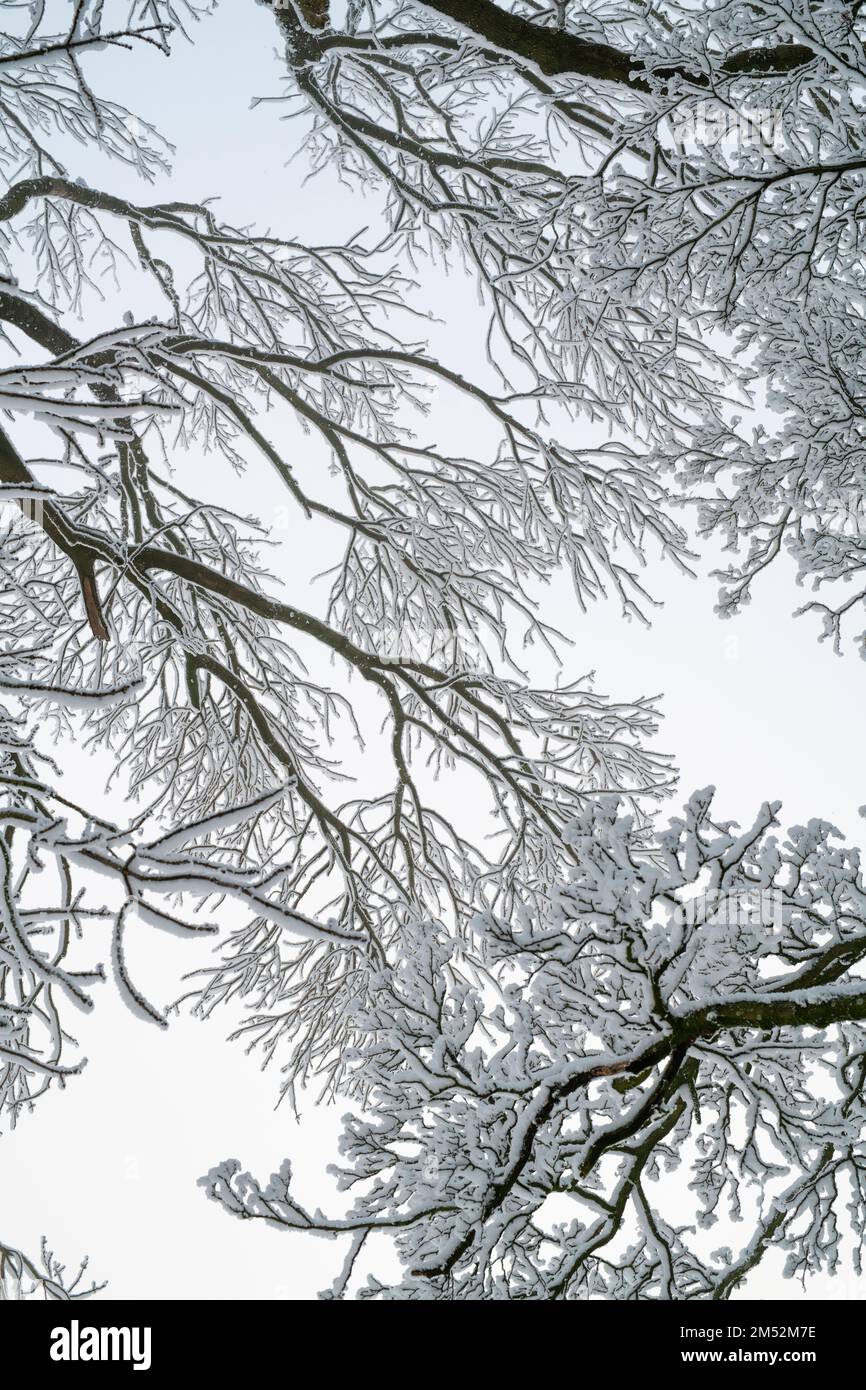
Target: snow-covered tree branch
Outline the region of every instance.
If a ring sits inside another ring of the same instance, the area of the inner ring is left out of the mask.
[[[864,607],[862,312],[864,291],[861,204],[866,158],[863,147],[864,17],[860,4],[805,4],[795,0],[705,6],[574,3],[547,5],[508,0],[467,5],[379,0],[369,5],[331,5],[313,23],[298,4],[273,7],[291,74],[287,100],[316,118],[307,148],[320,166],[336,158],[348,179],[377,177],[388,192],[395,238],[437,256],[462,256],[489,296],[491,349],[505,378],[543,382],[547,393],[644,435],[654,471],[671,469],[704,534],[743,554],[722,571],[721,613],[731,615],[746,603],[766,566],[788,551],[801,581],[826,592],[800,607],[822,619],[822,633],[839,646],[844,622]],[[749,420],[749,400],[758,397],[780,412],[776,429]],[[732,371],[744,406],[738,419],[720,400]]]
[[[72,1277],[43,1240],[38,1262],[21,1252],[0,1242],[0,1301],[36,1300],[45,1301],[67,1301],[87,1299],[100,1292],[104,1285],[82,1283],[88,1263],[84,1260]]]
[[[564,576],[575,621],[596,599],[645,622],[655,606],[650,560],[690,573],[696,557],[685,518],[741,554],[726,573],[722,611],[736,612],[776,556],[791,551],[803,576],[832,587],[818,608],[833,638],[866,589],[862,512],[862,19],[859,4],[641,5],[296,1],[272,6],[289,102],[310,168],[377,191],[385,211],[372,233],[307,246],[286,217],[275,229],[220,215],[207,189],[166,193],[172,149],[160,133],[99,91],[105,62],[165,61],[215,6],[190,0],[7,5],[0,72],[0,1106],[10,1125],[84,1067],[73,1024],[111,986],[141,1022],[163,1028],[183,1003],[202,1016],[231,1005],[234,1035],[282,1067],[282,1091],[300,1104],[308,1084],[350,1103],[332,1214],[304,1200],[286,1163],[264,1188],[231,1159],[202,1182],[229,1212],[336,1242],[333,1298],[728,1298],[776,1250],[797,1277],[859,1260],[864,1221],[866,895],[857,855],[821,820],[774,836],[779,805],[765,803],[747,830],[715,818],[707,790],[665,826],[658,807],[676,785],[672,758],[658,749],[659,699],[641,683],[609,698],[546,597]],[[432,260],[480,290],[485,327],[471,372],[438,351],[420,283]],[[0,1245],[2,1295],[81,1296],[47,1249],[42,1264]],[[184,938],[190,981],[173,1005],[138,982],[155,931]],[[705,1232],[723,1217],[744,1235],[715,1247]],[[63,749],[95,775],[65,772]]]
[[[338,1219],[305,1210],[293,1189],[288,1161],[263,1189],[234,1159],[214,1167],[201,1184],[233,1215],[338,1239],[348,1252],[331,1295],[409,1299],[728,1298],[772,1246],[784,1251],[791,1276],[836,1267],[842,1249],[859,1264],[866,1186],[863,1146],[866,896],[858,857],[824,821],[794,828],[781,841],[773,832],[779,805],[766,804],[746,830],[713,820],[711,788],[694,796],[647,852],[615,800],[597,803],[570,827],[578,862],[543,918],[479,915],[464,938],[431,921],[414,923],[405,949],[376,972],[352,1057],[355,1091],[365,1104],[346,1117],[337,1182],[355,1201]],[[381,1279],[382,1242],[396,1245],[404,1277]],[[738,1242],[715,1250],[707,1231],[723,1218]]]
[[[642,806],[670,785],[670,762],[647,746],[657,723],[651,700],[605,701],[585,676],[553,689],[531,687],[509,645],[515,638],[562,646],[537,608],[537,584],[565,564],[582,603],[612,584],[629,612],[646,600],[635,570],[647,542],[685,564],[686,534],[665,512],[663,490],[626,448],[574,451],[540,430],[535,408],[494,395],[429,357],[409,336],[396,343],[386,315],[413,329],[403,284],[379,247],[312,247],[222,224],[206,204],[136,202],[73,175],[42,133],[42,106],[56,88],[60,129],[89,144],[107,178],[118,158],[147,180],[163,169],[168,153],[153,130],[95,95],[68,46],[36,31],[9,43],[10,63],[0,70],[21,108],[9,125],[8,167],[16,170],[0,197],[5,261],[0,316],[18,363],[5,371],[8,424],[0,439],[0,480],[13,505],[5,513],[2,608],[8,669],[21,668],[8,688],[29,712],[53,699],[57,727],[113,754],[116,781],[143,801],[134,832],[114,823],[87,851],[78,832],[62,840],[62,853],[127,885],[114,936],[116,973],[124,984],[120,931],[141,892],[225,897],[254,910],[202,987],[201,1007],[238,993],[257,1002],[256,1025],[268,1040],[294,1043],[296,1075],[318,1062],[340,1070],[348,1003],[364,984],[363,959],[377,959],[407,917],[521,902],[554,881],[571,855],[563,829],[595,792],[626,791]],[[271,526],[226,504],[238,474],[273,487],[294,527],[319,527],[336,578],[322,613],[283,599],[261,561]],[[124,263],[154,312],[74,335],[66,322],[92,313],[102,278]],[[439,785],[463,771],[505,831],[493,854],[442,806]],[[425,417],[439,398],[474,411],[482,451],[477,458],[449,453],[424,440]],[[331,751],[366,745],[385,774],[346,800]],[[141,842],[162,833],[196,853],[164,862]],[[102,33],[111,16],[102,6],[74,34]],[[193,458],[207,451],[209,491],[200,492]],[[277,441],[306,437],[301,459]]]

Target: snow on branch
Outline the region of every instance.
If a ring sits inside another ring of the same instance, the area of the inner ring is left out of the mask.
[[[67,1301],[86,1299],[101,1291],[106,1285],[92,1283],[88,1286],[79,1287],[88,1265],[88,1259],[84,1260],[74,1276],[70,1278],[64,1265],[60,1263],[43,1238],[38,1263],[19,1250],[0,1241],[0,1301],[30,1300]]]
[[[776,806],[764,806],[746,832],[714,819],[711,789],[697,793],[649,846],[635,838],[634,820],[614,800],[592,807],[570,828],[577,861],[543,918],[479,915],[469,939],[428,920],[413,923],[357,1008],[359,1042],[352,1052],[353,1085],[366,1106],[346,1117],[336,1182],[354,1201],[339,1219],[305,1213],[286,1163],[264,1189],[232,1159],[201,1179],[208,1195],[235,1216],[323,1234],[354,1233],[347,1277],[337,1277],[338,1295],[400,1299],[728,1298],[771,1248],[783,1251],[788,1275],[835,1269],[843,1247],[857,1255],[866,1219],[862,1146],[866,994],[866,894],[857,851],[846,848],[831,825],[816,820],[777,836]],[[391,1229],[403,1279],[383,1283],[369,1250],[362,1260],[358,1235]],[[714,1249],[708,1232],[724,1215],[743,1225],[739,1249]]]
[[[847,627],[866,610],[862,328],[866,290],[862,218],[866,17],[861,5],[804,5],[785,0],[742,6],[688,6],[669,0],[645,12],[630,5],[532,7],[510,0],[474,4],[377,2],[328,12],[327,24],[306,26],[296,6],[272,7],[285,44],[288,110],[310,122],[304,145],[315,169],[337,168],[349,182],[375,180],[388,198],[395,239],[414,256],[456,261],[478,282],[489,310],[488,354],[503,379],[620,432],[637,431],[650,444],[642,463],[660,480],[670,471],[702,536],[717,538],[734,558],[718,572],[720,616],[733,616],[749,602],[768,566],[789,554],[801,584],[819,592],[797,609],[818,619],[820,637],[841,652]],[[771,409],[756,422],[751,407],[764,398]],[[853,628],[855,644],[866,656],[866,631]]]

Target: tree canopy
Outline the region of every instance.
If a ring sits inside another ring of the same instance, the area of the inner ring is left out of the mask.
[[[865,17],[860,3],[659,4],[416,3],[398,2],[322,7],[306,22],[302,6],[275,7],[293,91],[316,119],[309,148],[318,161],[339,160],[348,177],[379,178],[387,191],[394,231],[441,254],[463,254],[489,293],[492,349],[504,374],[527,374],[552,393],[642,432],[653,471],[669,470],[695,512],[700,533],[717,536],[738,555],[721,574],[720,611],[735,614],[780,550],[793,556],[800,581],[827,593],[801,606],[821,617],[821,634],[840,644],[844,618],[863,609],[862,437],[863,194],[863,98]],[[778,424],[743,422],[726,409],[720,388],[735,365],[740,388],[777,408]]]
[[[384,224],[368,241],[302,246],[289,226],[264,230],[223,221],[210,203],[143,197],[168,171],[171,150],[159,132],[98,92],[102,65],[183,40],[214,6],[176,0],[78,4],[9,6],[0,46],[0,490],[1,730],[0,1101],[10,1122],[81,1068],[69,1021],[107,972],[92,953],[106,927],[113,983],[135,1014],[163,1028],[168,1018],[134,982],[150,929],[217,941],[185,1000],[203,1015],[229,1001],[246,1007],[239,1034],[282,1065],[284,1092],[299,1099],[308,1083],[351,1098],[341,1182],[357,1194],[350,1213],[325,1220],[297,1202],[288,1165],[263,1189],[231,1160],[203,1181],[236,1215],[348,1236],[349,1252],[331,1293],[349,1293],[368,1236],[390,1232],[406,1270],[397,1282],[370,1275],[366,1295],[405,1298],[727,1298],[773,1243],[789,1250],[789,1273],[836,1268],[842,1224],[861,1237],[866,928],[859,860],[820,819],[774,838],[778,805],[764,805],[750,831],[714,819],[707,791],[666,825],[656,809],[676,781],[671,759],[657,748],[658,703],[639,687],[609,699],[570,659],[557,683],[538,683],[528,646],[564,661],[567,639],[545,616],[544,585],[566,574],[575,608],[613,596],[626,618],[652,614],[651,557],[691,568],[694,538],[719,533],[734,553],[718,606],[734,614],[765,567],[786,549],[828,599],[812,601],[833,640],[865,594],[838,600],[835,584],[863,571],[860,193],[864,59],[858,5],[689,6],[366,3],[273,4],[290,112],[309,167],[380,187]],[[488,326],[476,374],[459,371],[425,342],[410,281],[438,259],[475,279]],[[270,562],[275,504],[321,552],[329,586],[321,604]],[[50,749],[53,736],[111,770],[111,795],[71,796]],[[689,1228],[711,1225],[719,1209],[750,1224],[746,1241],[709,1251]],[[4,1267],[64,1297],[62,1268],[1,1248]],[[439,444],[458,408],[472,443]]]

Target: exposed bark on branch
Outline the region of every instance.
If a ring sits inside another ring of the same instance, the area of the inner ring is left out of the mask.
[[[424,0],[418,6],[448,19],[501,53],[531,67],[546,76],[583,76],[644,91],[651,91],[650,72],[662,79],[679,77],[699,86],[709,86],[708,75],[677,66],[650,68],[640,59],[609,44],[584,39],[570,31],[539,25],[488,0]],[[781,43],[731,54],[720,67],[724,75],[772,75],[791,72],[816,60],[816,53],[804,43]],[[328,4],[315,1],[297,5],[308,27],[302,28],[292,10],[276,9],[275,16],[290,40],[296,56],[302,60],[315,59],[321,52],[340,46],[342,35],[332,35],[320,41],[308,30],[324,29],[328,21]],[[416,41],[436,45],[438,36],[431,32],[428,36],[415,35]]]
[[[94,559],[90,551],[76,540],[74,532],[60,512],[50,503],[44,503],[33,515],[56,546],[69,556],[77,573],[89,625],[94,637],[101,641],[107,641],[109,636],[102,610],[95,576]],[[31,488],[36,480],[15,449],[5,432],[0,429],[0,482]],[[20,506],[25,510],[25,504],[21,501]]]
[[[327,26],[329,19],[329,0],[296,0],[298,9],[309,26],[315,29],[321,29]]]
[[[36,305],[18,296],[0,290],[0,320],[17,328],[33,341],[55,356],[72,350],[79,346],[77,339],[54,321]]]
[[[648,90],[647,67],[641,60],[610,45],[584,40],[569,31],[542,26],[505,10],[490,0],[474,0],[470,6],[458,0],[423,0],[423,7],[448,18],[482,39],[532,65],[548,76],[574,74]],[[806,45],[786,43],[764,48],[747,50],[730,56],[722,66],[723,72],[730,74],[744,73],[764,74],[789,72],[814,60],[816,55]],[[655,69],[659,77],[679,76],[699,85],[708,85],[706,75],[679,68]]]

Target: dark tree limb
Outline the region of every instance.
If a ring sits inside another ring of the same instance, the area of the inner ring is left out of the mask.
[[[488,0],[419,0],[419,7],[451,21],[504,56],[528,65],[546,76],[582,76],[629,87],[646,93],[653,89],[649,74],[661,79],[680,78],[701,87],[710,85],[706,73],[687,70],[681,66],[651,67],[637,57],[608,44],[584,39],[568,30],[537,24]],[[303,26],[292,9],[275,8],[275,17],[290,41],[293,54],[302,61],[314,60],[324,52],[340,46],[343,36],[338,34],[317,36],[316,31],[328,27],[328,0],[303,4],[298,0],[297,10],[305,17]],[[803,43],[781,43],[733,53],[720,66],[725,76],[747,75],[766,76],[788,73],[815,61],[818,55]],[[417,43],[437,44],[439,36],[433,33],[413,35]]]
[[[89,626],[94,637],[101,642],[107,641],[109,636],[101,606],[96,580],[94,558],[90,550],[76,539],[74,532],[60,511],[51,502],[42,504],[35,514],[47,535],[70,559],[77,573]],[[32,489],[35,480],[4,431],[0,429],[0,482]],[[19,503],[26,516],[30,514],[26,502],[22,499]]]
[[[422,7],[446,17],[482,39],[532,65],[548,76],[575,74],[649,91],[648,66],[641,60],[610,45],[586,40],[567,30],[542,26],[506,10],[489,0],[474,0],[470,5],[458,0],[423,0]],[[787,43],[747,50],[731,55],[722,66],[722,72],[731,75],[750,73],[767,75],[792,71],[815,60],[816,54],[806,45]],[[675,67],[652,69],[658,77],[681,77],[700,86],[709,84],[706,75]]]

